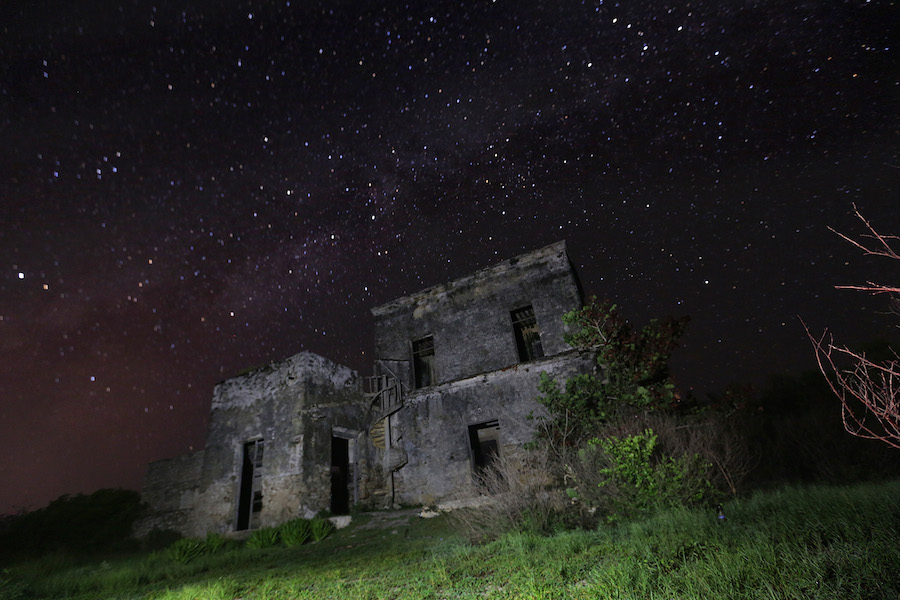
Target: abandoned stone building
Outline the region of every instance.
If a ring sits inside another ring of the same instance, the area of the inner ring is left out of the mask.
[[[573,350],[564,342],[563,313],[583,304],[581,288],[562,241],[484,269],[450,283],[435,286],[372,309],[375,326],[375,360],[373,376],[361,377],[356,371],[309,352],[302,352],[285,360],[220,383],[214,389],[205,449],[149,464],[143,497],[151,512],[139,529],[173,529],[189,535],[253,529],[326,510],[340,515],[355,505],[382,509],[398,503],[420,505],[461,498],[477,471],[533,438],[533,422],[528,416],[543,409],[535,400],[541,371],[561,379],[593,369],[592,359]]]

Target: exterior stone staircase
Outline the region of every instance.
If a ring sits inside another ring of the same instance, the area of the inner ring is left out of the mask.
[[[371,399],[370,407],[372,412],[372,419],[369,428],[369,438],[375,448],[381,452],[382,456],[381,464],[384,476],[382,488],[373,490],[374,495],[384,497],[388,505],[393,503],[393,473],[407,463],[407,455],[403,448],[391,446],[390,425],[389,417],[403,408],[403,386],[396,378],[385,375],[366,378],[366,396]]]

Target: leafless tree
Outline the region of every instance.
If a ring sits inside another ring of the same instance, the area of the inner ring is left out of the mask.
[[[831,389],[842,402],[842,418],[845,429],[853,435],[866,439],[879,440],[900,450],[900,355],[892,350],[893,358],[878,362],[871,360],[862,352],[856,352],[844,346],[835,346],[832,335],[826,330],[818,339],[806,329],[815,349],[818,364]],[[900,253],[891,244],[896,244],[900,237],[878,233],[853,204],[854,213],[868,231],[859,241],[830,228],[830,230],[868,255],[879,256],[900,261]],[[891,295],[891,311],[900,315],[900,287],[885,285],[869,281],[864,285],[840,285],[835,288]]]

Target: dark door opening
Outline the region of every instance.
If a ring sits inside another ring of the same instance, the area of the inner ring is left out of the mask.
[[[263,440],[254,440],[243,445],[242,462],[237,515],[236,530],[245,530],[251,527],[252,518],[260,513],[262,509],[261,470],[263,454]]]
[[[498,419],[483,423],[469,426],[468,430],[470,445],[472,451],[473,469],[476,475],[480,475],[484,470],[493,465],[499,456],[499,439],[500,429]]]
[[[348,514],[350,510],[350,495],[349,491],[350,475],[349,452],[349,440],[344,438],[332,437],[331,450],[331,504],[330,509],[333,515]]]

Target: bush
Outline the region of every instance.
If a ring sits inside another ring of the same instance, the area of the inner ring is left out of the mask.
[[[706,475],[712,465],[703,462],[699,454],[677,456],[654,456],[657,445],[657,436],[650,428],[641,433],[620,439],[614,436],[600,440],[596,439],[589,442],[589,447],[600,448],[605,456],[607,465],[599,470],[600,481],[596,485],[607,490],[610,516],[647,513],[657,509],[685,505],[696,505],[709,496],[712,490]]]
[[[606,515],[608,519],[647,513],[657,509],[683,505],[688,506],[711,500],[716,494],[709,478],[712,466],[699,454],[663,452],[658,443],[658,435],[650,428],[639,433],[622,437],[612,436],[590,440],[566,466],[567,495],[590,512]]]
[[[322,517],[316,517],[311,522],[311,532],[313,541],[317,542],[322,540],[332,533],[334,526],[330,521]]]
[[[271,547],[277,545],[279,542],[279,528],[267,527],[255,530],[248,539],[246,544],[248,548],[259,549]]]
[[[285,523],[280,527],[279,532],[281,542],[287,547],[293,547],[302,545],[309,541],[312,535],[312,525],[309,519],[298,518]]]

